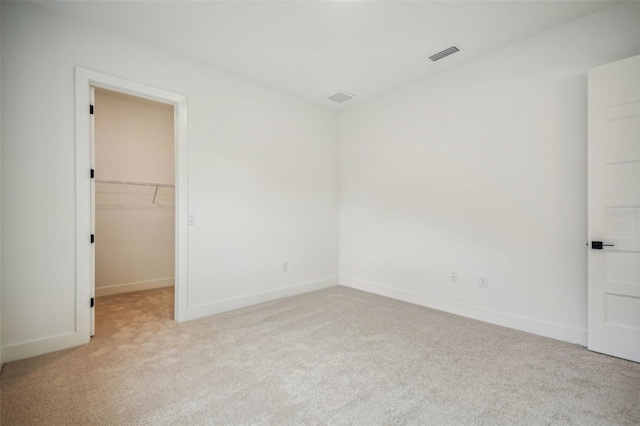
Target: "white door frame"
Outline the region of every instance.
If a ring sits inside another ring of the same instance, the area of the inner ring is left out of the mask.
[[[153,100],[174,106],[175,152],[175,175],[176,179],[175,202],[175,321],[183,321],[187,308],[188,264],[188,164],[187,127],[187,96],[76,66],[75,71],[76,180],[76,331],[83,341],[89,341],[90,337],[91,245],[90,241],[91,229],[90,168],[90,126],[89,111],[91,86],[124,93]]]

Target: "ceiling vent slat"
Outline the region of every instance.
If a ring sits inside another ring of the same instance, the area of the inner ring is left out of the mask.
[[[429,57],[430,60],[434,61],[434,62],[443,58],[459,51],[460,50],[457,46],[453,46],[451,47],[446,49]]]

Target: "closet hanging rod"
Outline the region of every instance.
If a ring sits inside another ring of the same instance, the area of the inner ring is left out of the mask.
[[[175,187],[175,185],[173,184],[154,183],[148,182],[121,181],[115,180],[95,179],[96,183],[120,184],[127,185],[147,186],[158,187]]]

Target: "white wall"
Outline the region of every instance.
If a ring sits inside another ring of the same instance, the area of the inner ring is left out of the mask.
[[[627,3],[557,28],[343,111],[340,118],[341,175],[340,273],[341,283],[432,307],[573,342],[586,344],[587,302],[586,146],[587,140],[586,73],[589,68],[640,53],[639,3]],[[478,276],[488,275],[488,289],[478,288]],[[449,272],[458,272],[459,283],[449,283]]]
[[[175,194],[173,188],[159,187],[156,194],[156,187],[98,183],[96,185],[96,202],[95,283],[97,296],[169,286],[174,285],[175,217]],[[114,92],[95,90],[95,175],[97,180],[109,180],[171,184],[175,183],[174,124],[173,106],[121,95]],[[155,205],[153,201],[154,192],[156,197]]]
[[[338,225],[337,132],[336,113],[261,85],[214,70],[188,60],[76,22],[27,2],[3,3],[2,24],[3,149],[2,164],[3,197],[2,234],[3,291],[2,320],[5,361],[47,351],[58,337],[75,331],[75,209],[74,66],[80,66],[186,95],[188,99],[189,165],[189,206],[197,215],[197,224],[189,227],[188,303],[196,316],[335,283],[338,275],[337,234]],[[280,272],[282,261],[289,261],[289,273]]]

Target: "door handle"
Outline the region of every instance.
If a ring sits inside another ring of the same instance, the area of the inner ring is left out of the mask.
[[[603,244],[603,242],[599,241],[592,241],[591,249],[598,249],[600,250],[604,248],[602,247],[612,247],[615,245],[611,244]]]

